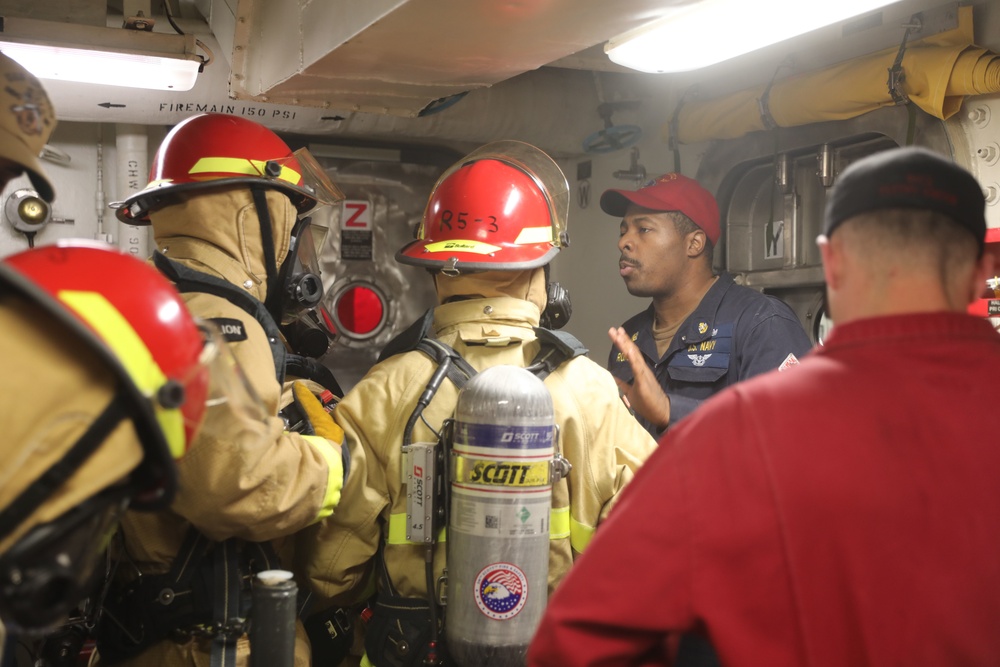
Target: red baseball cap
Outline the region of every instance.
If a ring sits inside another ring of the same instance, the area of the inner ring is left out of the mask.
[[[600,204],[603,211],[615,217],[624,217],[630,203],[651,210],[661,212],[679,211],[689,218],[704,231],[712,244],[716,245],[721,234],[718,206],[713,196],[695,180],[676,173],[668,173],[646,183],[643,187],[636,191],[611,189],[604,192],[601,197]]]

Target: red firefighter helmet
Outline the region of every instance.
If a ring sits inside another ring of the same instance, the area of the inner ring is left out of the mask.
[[[569,205],[569,187],[563,172],[551,157],[532,145],[516,141],[505,140],[488,144],[470,154],[448,169],[437,182],[429,199],[415,240],[397,252],[396,259],[403,263],[454,272],[490,270],[519,270],[546,265],[561,248],[569,244],[567,217]]]
[[[202,358],[206,336],[193,319],[174,286],[153,267],[113,247],[95,242],[72,241],[28,250],[4,259],[5,265],[14,270],[10,280],[18,280],[23,292],[84,339],[113,368],[127,394],[127,406],[146,455],[136,473],[149,484],[133,500],[133,506],[156,504],[174,493],[173,459],[181,458],[194,438],[205,411],[210,373]]]
[[[201,114],[186,119],[175,126],[167,135],[157,151],[151,165],[148,184],[122,201],[111,204],[119,220],[129,224],[149,224],[149,211],[174,203],[179,193],[228,185],[262,185],[279,190],[288,196],[301,214],[310,210],[318,203],[332,203],[344,197],[324,174],[322,169],[305,149],[294,152],[274,132],[260,124],[240,117],[221,114]]]

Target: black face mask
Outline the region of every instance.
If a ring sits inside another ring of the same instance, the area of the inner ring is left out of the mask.
[[[293,353],[309,358],[317,359],[321,357],[328,351],[331,340],[331,335],[317,323],[317,316],[311,312],[306,315],[286,325],[281,326],[280,329]]]
[[[335,331],[332,317],[321,304],[324,293],[309,217],[296,223],[292,233],[288,256],[279,274],[281,322],[279,326],[292,352],[310,358],[318,358],[327,352]]]
[[[312,236],[309,228],[310,222],[309,217],[297,221],[291,233],[288,254],[279,271],[277,287],[282,309],[282,324],[292,320],[302,313],[316,306],[322,298],[323,289],[312,243]]]
[[[23,536],[0,557],[0,618],[13,634],[30,636],[44,633],[62,621],[85,598],[95,592],[100,582],[101,571],[97,566],[125,508],[128,495],[124,486],[117,486],[92,497],[49,523],[36,526]]]
[[[263,259],[268,272],[265,308],[279,326],[287,325],[311,312],[317,316],[313,319],[332,337],[335,333],[333,319],[322,305],[323,288],[315,244],[311,228],[311,220],[307,217],[298,220],[293,227],[290,237],[288,253],[281,267],[277,266],[275,241],[272,231],[272,222],[263,188],[250,188],[260,225]]]
[[[0,556],[0,618],[13,632],[23,634],[45,629],[58,622],[91,592],[95,566],[104,550],[121,514],[138,489],[148,488],[151,480],[147,475],[152,471],[136,469],[123,480],[86,499],[50,522],[34,526]],[[11,534],[55,495],[127,417],[131,394],[118,393],[71,447],[54,463],[0,511],[0,537]],[[144,422],[132,421],[141,437],[149,434]],[[150,507],[163,506],[171,497],[166,495]]]
[[[316,244],[309,218],[304,218],[296,223],[293,229],[287,257],[279,272],[275,303],[268,294],[268,302],[273,304],[280,315],[279,325],[295,352],[310,357],[322,356],[336,332],[333,317],[322,304],[324,290],[319,268],[319,260],[316,255]],[[306,343],[302,350],[297,349],[296,340]]]

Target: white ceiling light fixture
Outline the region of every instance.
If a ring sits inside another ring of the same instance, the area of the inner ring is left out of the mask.
[[[88,83],[159,90],[186,91],[193,87],[205,59],[195,52],[195,38],[191,35],[160,33],[124,28],[113,28],[37,20],[17,17],[0,17],[0,51],[20,64],[40,79],[55,79]]]
[[[609,40],[604,48],[609,59],[620,65],[648,73],[684,72],[709,66],[894,3],[900,0],[701,0],[677,8],[657,20]]]

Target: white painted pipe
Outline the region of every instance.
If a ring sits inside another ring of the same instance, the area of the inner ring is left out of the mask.
[[[148,140],[146,127],[138,124],[118,124],[117,129],[117,137],[116,144],[118,156],[118,199],[123,200],[131,194],[140,190],[146,185],[149,170],[148,157]],[[149,228],[125,224],[118,222],[118,247],[140,259],[147,259],[150,254]]]

